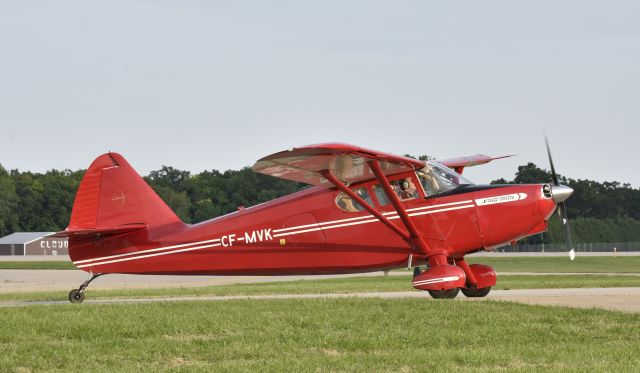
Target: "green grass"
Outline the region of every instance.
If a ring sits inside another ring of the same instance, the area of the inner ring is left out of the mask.
[[[354,293],[359,292],[381,292],[414,291],[410,276],[393,276],[381,277],[359,277],[317,280],[306,280],[266,283],[229,285],[218,286],[151,289],[127,289],[99,290],[90,288],[86,292],[88,299],[119,298],[153,297],[174,296],[214,296],[237,295],[280,294]],[[494,289],[566,288],[605,287],[640,287],[640,276],[567,275],[539,276],[503,275],[498,277],[498,283]],[[0,301],[22,300],[27,301],[66,300],[68,291],[52,291],[48,292],[33,292],[0,294]]]
[[[71,270],[76,269],[72,262],[66,261],[0,261],[0,269],[44,269],[67,270]]]
[[[615,257],[611,256],[603,257],[583,257],[578,255],[574,261],[571,261],[566,257],[477,257],[471,256],[467,258],[469,263],[479,263],[493,266],[499,272],[536,272],[567,273],[640,273],[640,256]]]
[[[3,325],[0,329],[0,372],[49,371],[348,371],[527,371],[565,370],[580,371],[639,371],[640,316],[608,311],[536,306],[498,302],[433,301],[425,299],[392,299],[241,300],[237,301],[140,304],[39,306],[0,309]]]
[[[559,275],[545,276],[517,275],[502,275],[498,277],[497,285],[493,289],[507,290],[516,289],[560,288],[596,288],[619,287],[640,287],[640,276],[620,276],[586,275]]]

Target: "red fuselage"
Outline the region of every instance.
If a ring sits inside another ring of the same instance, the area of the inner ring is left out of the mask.
[[[80,236],[70,236],[70,256],[77,267],[95,273],[177,274],[186,275],[271,275],[347,273],[383,270],[408,266],[410,259],[415,266],[425,262],[425,256],[414,252],[405,241],[367,211],[348,212],[337,205],[336,199],[340,193],[338,189],[315,186],[275,200],[194,225],[172,224],[97,239]],[[444,251],[451,260],[482,249],[491,249],[545,230],[547,220],[556,208],[552,198],[544,194],[542,185],[464,186],[437,197],[426,198],[422,187],[418,188],[419,197],[401,202],[421,233],[429,248]],[[403,227],[392,205],[381,205],[374,191],[375,180],[349,186],[353,189],[364,187],[370,191],[373,206],[395,224]],[[415,172],[406,172],[389,179],[413,178],[418,184]]]

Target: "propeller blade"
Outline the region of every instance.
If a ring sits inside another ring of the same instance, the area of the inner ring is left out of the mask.
[[[570,260],[574,260],[575,256],[568,219],[567,207],[566,206],[565,201],[571,194],[574,191],[565,186],[561,186],[559,182],[552,158],[548,139],[545,135],[545,143],[550,165],[553,183],[558,193],[558,197],[553,199],[556,201],[558,213],[564,230],[565,241],[569,249],[569,254]]]
[[[548,138],[545,135],[545,140],[546,148],[549,160],[552,176],[553,184],[557,186],[559,185],[558,177],[557,176],[551,154]]]
[[[570,250],[569,252],[570,260],[575,260],[575,252],[573,246],[568,218],[567,209],[565,202],[561,202],[558,206],[558,213],[562,223],[565,237],[565,241],[567,245]]]

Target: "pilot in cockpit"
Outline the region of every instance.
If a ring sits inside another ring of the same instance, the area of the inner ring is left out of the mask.
[[[400,199],[404,200],[405,199],[409,199],[416,198],[418,195],[417,189],[413,182],[411,178],[407,178],[400,181],[399,186],[397,193]]]

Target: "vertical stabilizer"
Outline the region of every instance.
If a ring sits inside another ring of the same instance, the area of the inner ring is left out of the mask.
[[[176,215],[122,156],[116,153],[108,153],[100,156],[94,161],[86,172],[79,186],[73,207],[70,221],[67,231],[114,231],[127,230],[127,227],[145,227],[150,230],[157,227],[173,225],[180,226],[184,225]]]

